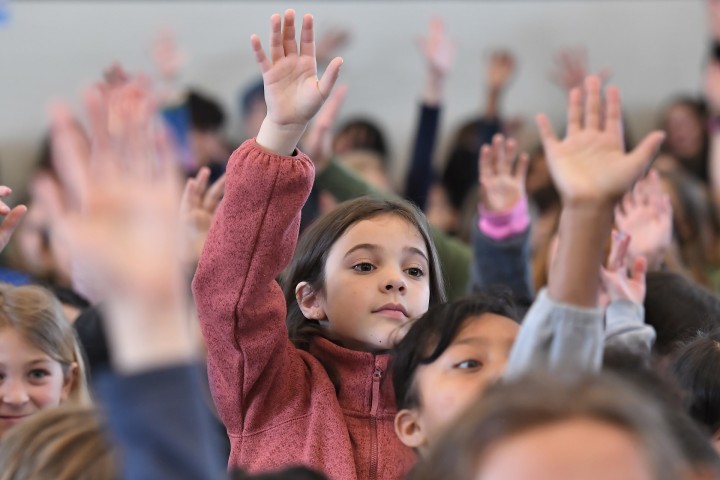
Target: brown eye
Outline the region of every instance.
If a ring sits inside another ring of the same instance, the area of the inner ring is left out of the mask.
[[[479,361],[471,359],[467,360],[465,360],[455,365],[455,368],[464,369],[473,369],[481,367],[482,365]]]
[[[353,266],[353,269],[356,271],[365,273],[373,271],[376,268],[371,264],[366,262],[362,262]]]
[[[406,270],[406,271],[410,276],[419,278],[425,275],[422,269],[415,267],[411,267]]]

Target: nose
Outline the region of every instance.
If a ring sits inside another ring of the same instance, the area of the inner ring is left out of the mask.
[[[0,386],[0,399],[3,403],[11,405],[22,405],[28,402],[29,398],[27,390],[23,382],[18,380],[9,379],[5,379]]]
[[[395,291],[399,292],[404,293],[407,287],[405,280],[402,275],[402,273],[393,272],[387,276],[383,283],[383,289],[388,292]]]

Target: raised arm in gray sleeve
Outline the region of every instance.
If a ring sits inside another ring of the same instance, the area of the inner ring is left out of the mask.
[[[649,354],[654,344],[656,337],[655,329],[644,322],[644,307],[628,300],[616,300],[607,307],[605,318],[606,322],[605,333],[605,345],[610,346],[624,348],[643,354]]]
[[[572,374],[599,371],[602,365],[602,356],[604,345],[604,327],[603,310],[596,308],[584,308],[558,303],[549,298],[546,291],[542,290],[525,317],[518,336],[513,346],[504,378],[509,379],[515,378],[534,370],[541,370]]]

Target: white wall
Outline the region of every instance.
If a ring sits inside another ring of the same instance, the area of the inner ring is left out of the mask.
[[[443,130],[446,135],[458,122],[476,112],[481,102],[482,58],[493,46],[514,50],[520,67],[503,108],[507,114],[525,116],[529,140],[534,134],[532,115],[544,110],[560,123],[564,107],[562,95],[547,79],[554,53],[559,47],[585,45],[590,53],[591,68],[613,67],[613,81],[621,87],[635,137],[652,127],[663,101],[676,92],[699,92],[701,59],[707,50],[704,2],[700,0],[582,0],[424,1],[324,1],[320,2],[232,1],[52,1],[10,1],[11,21],[0,29],[0,158],[3,162],[1,182],[22,189],[43,131],[47,103],[56,98],[76,99],[82,87],[95,78],[112,60],[119,60],[131,70],[150,69],[148,47],[158,27],[172,26],[191,59],[184,80],[218,94],[233,117],[232,128],[237,128],[237,89],[257,74],[248,43],[250,34],[256,32],[266,39],[268,15],[292,6],[300,13],[314,12],[319,31],[339,26],[351,29],[354,42],[342,52],[345,60],[341,79],[351,87],[343,114],[371,113],[387,128],[400,171],[405,160],[415,117],[415,104],[422,84],[422,64],[413,40],[424,32],[430,15],[439,13],[460,45],[456,67],[448,84]]]

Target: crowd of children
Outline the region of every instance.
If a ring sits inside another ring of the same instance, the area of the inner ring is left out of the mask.
[[[0,289],[0,480],[43,479],[504,479],[720,479],[720,236],[720,1],[707,0],[714,45],[707,61],[704,99],[675,99],[662,115],[662,126],[628,147],[619,89],[604,85],[606,74],[586,75],[581,53],[564,52],[557,81],[568,89],[565,133],[559,136],[543,113],[535,118],[543,146],[524,154],[497,106],[515,65],[511,54],[499,51],[490,58],[486,112],[459,130],[444,172],[432,171],[443,89],[456,49],[437,18],[420,46],[428,68],[405,192],[393,192],[385,174],[390,156],[381,128],[361,117],[335,126],[347,87],[339,83],[344,60],[315,45],[315,18],[289,11],[271,16],[269,43],[253,35],[250,43],[262,78],[241,97],[247,139],[231,155],[220,134],[225,115],[214,101],[196,92],[183,93],[173,81],[183,61],[166,35],[153,52],[163,79],[158,90],[144,75],[130,75],[117,65],[83,94],[84,126],[65,103],[52,105],[43,161],[31,180],[27,207],[0,205],[0,245],[8,259]],[[333,46],[348,39],[335,33]]]

